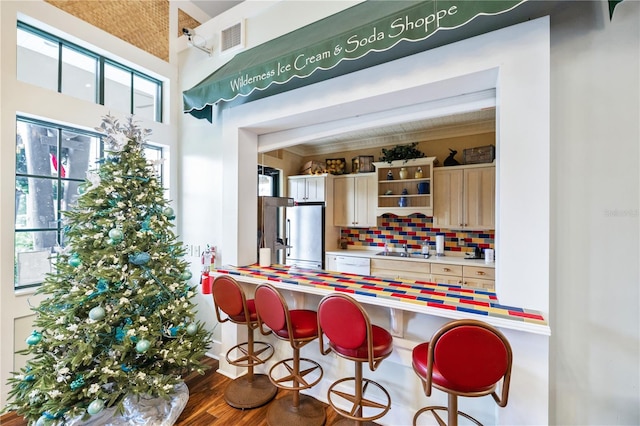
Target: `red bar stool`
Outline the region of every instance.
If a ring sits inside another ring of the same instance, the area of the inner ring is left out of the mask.
[[[273,332],[277,338],[288,341],[293,349],[293,358],[284,359],[275,364],[269,372],[269,377],[275,386],[292,391],[288,396],[277,399],[270,404],[267,415],[267,423],[271,426],[303,425],[308,426],[324,425],[326,418],[325,408],[323,404],[310,396],[300,394],[300,390],[309,389],[321,380],[323,373],[321,366],[315,361],[305,358],[300,358],[300,349],[318,337],[317,320],[317,312],[310,310],[289,310],[285,300],[276,288],[268,284],[258,285],[254,296],[260,329],[263,334],[269,334]],[[286,370],[285,374],[277,374],[283,370],[282,366]],[[271,330],[265,330],[263,325],[267,326]],[[303,363],[305,368],[301,369]]]
[[[320,349],[324,356],[332,351],[344,358],[355,361],[355,376],[341,379],[332,384],[328,391],[328,399],[330,404],[343,418],[334,424],[353,424],[353,420],[360,424],[367,424],[385,415],[391,407],[391,397],[384,387],[372,380],[363,378],[362,365],[367,362],[371,371],[375,371],[382,360],[386,358],[391,354],[393,347],[392,335],[387,331],[371,323],[367,314],[359,303],[350,296],[336,292],[321,299],[318,309],[319,332]],[[370,384],[382,391],[378,397],[386,397],[386,403],[382,404],[367,398],[366,394]],[[337,386],[348,381],[353,381],[353,393],[338,391]],[[339,408],[335,396],[343,405],[351,405],[350,409],[346,410]],[[324,349],[323,334],[328,338],[328,349]]]
[[[448,426],[458,425],[458,414],[480,426],[479,421],[469,415],[458,410],[457,396],[479,397],[491,394],[498,406],[503,407],[507,405],[512,363],[512,351],[509,343],[502,333],[490,325],[477,320],[463,319],[447,323],[434,334],[430,342],[422,343],[415,347],[412,354],[414,371],[421,379],[426,396],[431,396],[432,386],[448,394],[448,407],[440,406],[430,406],[423,408],[416,413],[413,420],[415,426],[418,418],[423,412],[430,411],[441,426],[446,424],[436,411],[446,411],[448,415]],[[496,392],[497,384],[502,381],[500,396]]]
[[[245,325],[248,330],[248,341],[241,343],[228,350],[225,357],[228,363],[235,366],[247,368],[247,374],[237,378],[228,384],[224,392],[225,401],[234,408],[245,409],[259,407],[272,400],[277,393],[277,389],[265,374],[254,374],[254,367],[264,363],[271,358],[274,352],[272,345],[264,342],[254,342],[254,330],[258,327],[258,323],[254,300],[247,300],[244,292],[238,283],[230,276],[217,276],[213,282],[212,291],[216,315],[218,322],[223,323],[228,321],[241,325]],[[240,352],[240,356],[231,358],[232,353],[236,354]],[[227,316],[222,318],[221,311]]]

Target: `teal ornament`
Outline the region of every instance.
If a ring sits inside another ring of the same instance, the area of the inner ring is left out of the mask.
[[[192,273],[188,270],[184,270],[186,271],[182,272],[180,276],[181,280],[188,280],[192,278]]]
[[[73,267],[77,267],[81,265],[82,262],[81,261],[77,254],[73,254],[68,260],[68,264]]]
[[[28,375],[24,377],[24,381],[29,382],[31,382],[35,380],[35,376],[33,375]]]
[[[196,323],[191,323],[187,325],[186,330],[189,335],[195,335],[197,331],[198,328]]]
[[[77,192],[80,196],[81,195],[85,193],[85,187],[81,185],[77,187]]]
[[[97,307],[92,308],[89,313],[89,318],[95,321],[97,321],[102,320],[105,316],[105,312],[104,308],[100,306],[95,306]]]
[[[31,346],[37,344],[41,341],[42,337],[41,333],[40,333],[35,330],[33,330],[31,335],[26,339],[26,343]]]
[[[124,236],[122,231],[120,229],[114,228],[115,229],[111,229],[108,234],[111,239],[117,242],[121,241],[122,240]]]
[[[136,351],[139,353],[145,353],[150,347],[150,343],[149,341],[145,339],[142,339],[138,341],[136,345]]]
[[[150,258],[149,254],[145,252],[140,252],[129,256],[129,261],[134,264],[137,265],[143,265],[149,262]]]
[[[123,363],[122,365],[121,363],[121,370],[124,372],[129,372],[133,369],[132,368]]]
[[[35,426],[48,426],[53,424],[53,420],[48,418],[47,416],[43,414],[37,421],[35,424]]]
[[[85,383],[83,376],[80,374],[78,374],[73,382],[71,382],[70,387],[70,389],[74,391],[82,387]]]
[[[104,401],[99,399],[96,399],[90,403],[87,409],[87,412],[91,415],[95,415],[99,413],[103,410],[104,406]]]
[[[167,207],[163,209],[163,215],[171,219],[175,217],[174,214],[175,214],[173,208],[169,207]]]

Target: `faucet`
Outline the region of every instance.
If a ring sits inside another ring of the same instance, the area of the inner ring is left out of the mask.
[[[405,242],[405,244],[403,244],[404,253],[403,254],[404,256],[402,257],[408,257],[409,255],[408,250],[408,246]]]

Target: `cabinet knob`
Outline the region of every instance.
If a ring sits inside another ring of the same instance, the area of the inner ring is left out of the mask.
[[[442,269],[446,272],[452,271],[450,269],[445,267],[445,268]]]
[[[477,271],[477,273],[476,271],[477,275],[485,275],[486,273],[482,271]]]

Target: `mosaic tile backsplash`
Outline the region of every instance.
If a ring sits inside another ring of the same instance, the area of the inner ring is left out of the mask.
[[[445,233],[445,252],[474,252],[475,247],[486,248],[494,248],[494,231],[455,231],[433,227],[433,218],[422,215],[413,215],[406,217],[400,217],[392,215],[384,215],[377,219],[377,227],[371,228],[341,228],[341,237],[347,240],[348,246],[357,247],[384,247],[385,243],[399,250],[403,244],[408,244],[409,249],[416,251],[421,249],[423,242],[427,240],[431,251],[435,251],[435,241],[437,233]],[[459,238],[464,238],[464,246],[459,245]]]

